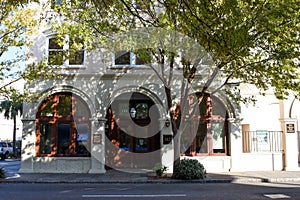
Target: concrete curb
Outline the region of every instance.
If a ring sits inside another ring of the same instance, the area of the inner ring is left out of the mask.
[[[42,178],[33,180],[31,179],[25,180],[27,179],[21,179],[15,178],[17,179],[0,179],[0,183],[7,184],[21,184],[19,183],[28,184],[38,184],[42,183],[55,184],[178,184],[187,183],[192,184],[199,183],[203,184],[208,183],[263,183],[296,182],[300,182],[300,178],[238,178],[218,179],[207,179],[191,180],[159,179],[154,179],[156,180],[151,179],[131,180],[130,179],[126,180],[114,180],[84,179],[64,180],[56,179]]]

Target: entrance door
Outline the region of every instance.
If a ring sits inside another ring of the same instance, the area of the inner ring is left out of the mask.
[[[106,142],[106,164],[107,168],[136,168],[153,169],[156,163],[160,163],[161,162],[159,122],[159,112],[150,98],[140,93],[126,93],[116,98],[116,99],[110,107],[107,112],[106,137],[108,139]]]

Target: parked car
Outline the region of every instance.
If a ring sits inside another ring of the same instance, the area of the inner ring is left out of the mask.
[[[1,160],[3,160],[7,159],[9,154],[13,152],[13,147],[12,143],[8,142],[0,142],[0,154]]]

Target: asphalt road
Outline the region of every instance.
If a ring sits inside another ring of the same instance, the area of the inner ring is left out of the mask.
[[[85,199],[83,200],[95,199],[118,200],[116,199],[133,200],[151,199],[166,200],[192,200],[201,199],[240,200],[253,199],[257,200],[262,199],[300,199],[300,183],[280,183],[274,184],[266,183],[246,184],[220,183],[212,184],[214,183],[207,184],[0,184],[0,195],[1,199],[18,200],[41,200],[50,200]]]
[[[4,199],[13,200],[45,200],[49,199],[53,200],[82,199],[87,200],[91,199],[120,200],[141,200],[145,199],[160,200],[195,200],[202,199],[239,200],[256,199],[254,200],[265,199],[300,199],[300,183],[293,182],[291,183],[245,183],[241,184],[233,183],[210,183],[198,184],[194,183],[178,184],[19,184],[0,184],[0,200]],[[0,167],[3,167],[7,173],[8,177],[12,177],[15,176],[20,167],[20,161],[10,160],[0,161]]]
[[[7,177],[12,177],[16,176],[18,171],[19,171],[20,167],[20,162],[19,160],[7,159],[5,160],[0,160],[0,168],[4,168]]]

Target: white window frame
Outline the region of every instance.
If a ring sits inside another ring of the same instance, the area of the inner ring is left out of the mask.
[[[130,53],[129,64],[117,64],[116,66],[115,61],[115,57],[116,59],[115,55],[116,53],[122,51],[121,49],[120,51],[118,51],[114,53],[112,53],[112,68],[147,68],[148,66],[144,64],[138,65],[136,63],[136,54],[131,51],[129,51],[123,50]]]
[[[86,50],[87,49],[83,48],[83,63],[81,64],[74,64],[70,65],[69,63],[69,59],[64,60],[62,64],[63,65],[55,65],[63,68],[85,68],[86,56]],[[57,37],[55,34],[53,34],[46,37],[47,41],[46,44],[47,52],[46,50],[47,65],[49,65],[49,51],[50,51],[49,47],[49,43],[50,39]],[[68,55],[69,54],[70,46],[70,39],[69,35],[65,35],[65,43],[62,50],[63,52],[68,51]]]

